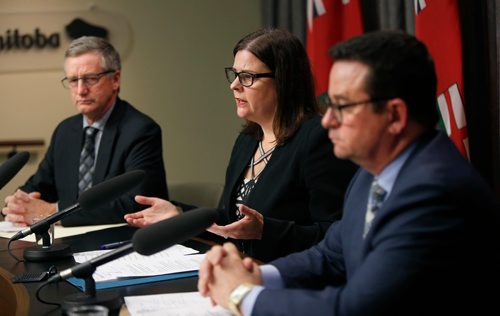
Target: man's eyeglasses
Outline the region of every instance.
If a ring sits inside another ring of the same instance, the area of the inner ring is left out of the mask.
[[[342,104],[335,103],[327,96],[326,96],[323,101],[324,105],[331,109],[334,117],[337,122],[342,123],[343,118],[342,111],[343,110],[350,107],[367,104],[373,103],[377,103],[387,101],[387,99],[385,98],[378,98],[370,99]]]
[[[94,74],[88,74],[81,77],[69,77],[71,78],[66,77],[61,80],[61,82],[64,88],[70,89],[74,89],[78,87],[78,83],[81,79],[83,85],[87,87],[89,87],[93,86],[98,83],[99,80],[105,75],[116,72],[114,71],[116,70],[109,70]]]
[[[236,72],[233,68],[227,67],[225,70],[226,77],[229,83],[232,83],[238,76],[238,79],[241,85],[245,87],[249,87],[252,86],[256,78],[268,77],[269,78],[274,78],[274,74],[272,73],[258,73],[256,74],[243,71],[241,72]]]

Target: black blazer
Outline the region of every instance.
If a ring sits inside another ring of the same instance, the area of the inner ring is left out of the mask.
[[[160,126],[147,116],[137,110],[125,101],[117,99],[115,106],[105,126],[100,143],[93,180],[94,185],[128,171],[140,169],[147,173],[144,182],[115,201],[97,209],[76,212],[62,220],[62,224],[66,226],[104,224],[124,222],[123,215],[127,213],[136,211],[142,208],[134,201],[134,195],[139,194],[168,198],[166,179],[162,153],[162,139]],[[82,114],[78,114],[62,121],[56,128],[52,136],[48,150],[37,171],[26,183],[21,189],[27,192],[39,191],[43,199],[49,202],[58,202],[60,211],[77,202],[78,195],[78,173],[80,154],[84,142]]]
[[[305,249],[321,240],[331,223],[340,218],[343,196],[349,182],[356,169],[355,165],[348,161],[338,159],[334,156],[332,144],[327,136],[327,131],[321,127],[319,115],[304,122],[297,132],[281,146],[277,147],[250,194],[246,205],[262,213],[264,217],[264,227],[262,240],[234,241],[240,250],[257,259],[267,261],[296,251]],[[247,134],[240,134],[233,148],[225,179],[225,186],[221,202],[224,216],[218,220],[219,224],[227,224],[236,220],[235,205],[236,191],[258,145],[258,139]]]

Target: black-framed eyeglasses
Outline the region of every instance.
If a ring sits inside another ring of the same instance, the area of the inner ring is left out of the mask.
[[[387,101],[387,98],[376,98],[359,101],[351,102],[343,104],[334,103],[328,96],[325,96],[325,97],[323,101],[324,105],[331,109],[334,117],[337,122],[342,123],[343,118],[342,111],[343,110],[350,107],[367,104],[373,103],[377,103]]]
[[[248,87],[252,86],[256,78],[261,78],[265,77],[270,78],[274,78],[274,74],[272,73],[251,73],[243,71],[241,72],[236,72],[233,68],[229,67],[226,67],[225,70],[226,77],[229,83],[231,83],[237,78],[242,86],[247,87]]]
[[[98,83],[99,80],[105,75],[116,72],[116,70],[107,70],[102,72],[93,74],[88,74],[81,77],[64,77],[61,81],[62,84],[64,88],[69,89],[74,89],[78,87],[78,83],[81,79],[83,86],[84,84],[87,88],[93,86]]]

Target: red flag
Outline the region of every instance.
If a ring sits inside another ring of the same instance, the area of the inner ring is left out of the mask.
[[[306,46],[312,69],[315,80],[315,92],[318,97],[327,92],[329,71],[333,61],[329,55],[328,50],[336,43],[350,38],[363,33],[362,21],[359,0],[308,0],[307,7],[307,31]]]
[[[468,135],[463,100],[462,46],[457,0],[415,0],[415,24],[416,36],[426,44],[434,60],[438,79],[437,102],[442,119],[441,124],[460,151],[465,157],[469,158]]]

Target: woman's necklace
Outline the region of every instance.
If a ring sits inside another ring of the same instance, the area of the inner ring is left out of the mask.
[[[261,162],[264,161],[264,162],[266,166],[269,160],[268,157],[272,154],[276,147],[276,145],[272,147],[267,151],[264,151],[263,145],[261,140],[259,143],[259,151],[261,155],[258,159],[254,161],[254,156],[252,156],[251,161],[249,166],[251,169],[252,180],[257,181],[257,179],[260,175],[264,169],[263,167],[257,174],[255,174],[254,167]]]
[[[258,159],[254,161],[254,155],[252,156],[251,161],[249,166],[251,170],[251,179],[244,179],[239,188],[238,187],[238,192],[236,198],[236,211],[235,209],[237,219],[241,219],[245,216],[239,212],[239,204],[244,204],[247,200],[256,183],[258,178],[264,169],[263,167],[255,176],[254,166],[258,164],[263,161],[267,165],[270,156],[274,150],[276,146],[274,146],[266,152],[262,145],[262,140],[259,143],[259,151],[261,155]]]

